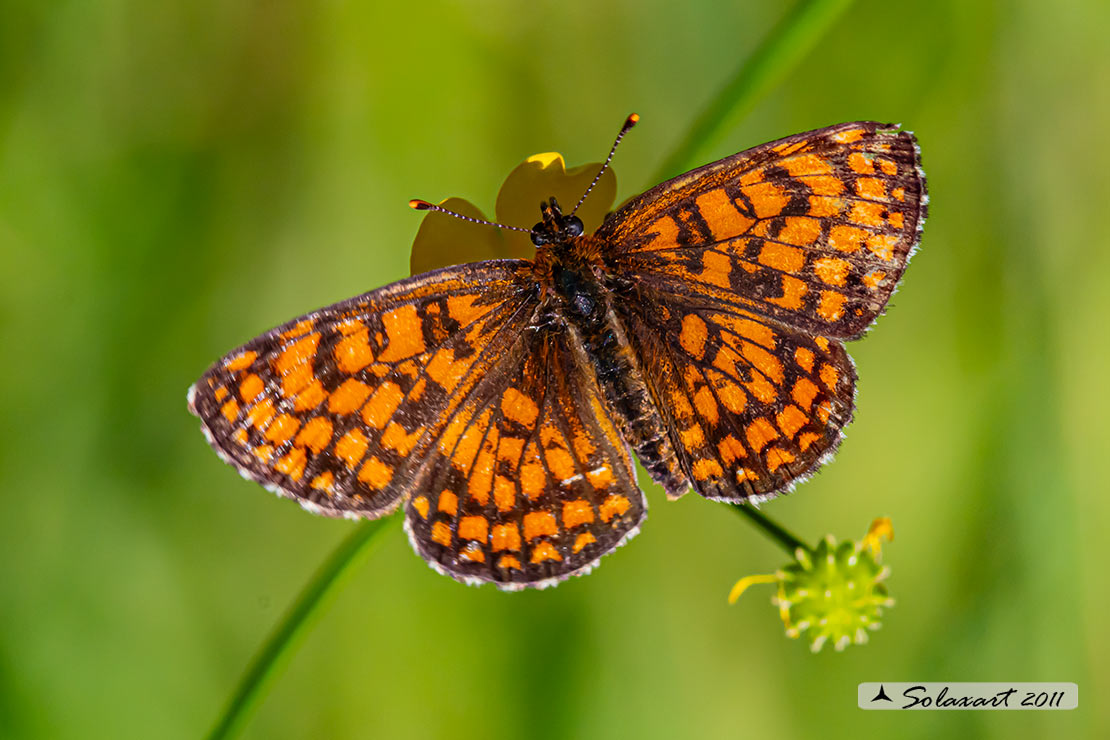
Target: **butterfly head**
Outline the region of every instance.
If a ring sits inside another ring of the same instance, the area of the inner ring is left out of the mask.
[[[584,227],[581,219],[572,214],[564,215],[556,199],[552,196],[549,201],[540,203],[542,220],[531,229],[531,240],[537,247],[552,243],[564,243],[583,235]]]

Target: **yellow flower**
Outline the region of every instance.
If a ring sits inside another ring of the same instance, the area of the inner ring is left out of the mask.
[[[484,260],[505,258],[530,259],[536,250],[527,233],[500,229],[494,226],[472,223],[435,211],[427,211],[415,238],[410,259],[410,273],[416,274],[451,265]],[[554,152],[532,155],[508,175],[496,199],[495,219],[498,223],[529,229],[540,219],[540,202],[554,196],[568,213],[573,209],[602,165],[594,163],[567,170],[562,155]],[[576,214],[582,221],[588,234],[597,229],[612,206],[616,192],[616,177],[610,167],[604,173]],[[473,219],[487,219],[479,208],[461,198],[448,198],[437,205]]]

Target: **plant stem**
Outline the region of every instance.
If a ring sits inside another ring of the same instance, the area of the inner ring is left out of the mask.
[[[800,548],[806,551],[813,551],[810,547],[783,527],[753,506],[746,504],[730,504],[737,512],[746,518],[787,551],[791,557],[795,556],[796,549]]]
[[[851,4],[854,0],[800,0],[765,39],[703,111],[680,145],[665,161],[653,182],[663,181],[697,164],[699,154],[709,149],[721,133],[745,113],[792,69],[817,43],[831,26]]]
[[[264,690],[291,656],[294,648],[314,618],[319,616],[322,606],[341,580],[358,565],[369,551],[369,547],[389,519],[364,522],[341,543],[320,567],[263,646],[244,675],[236,691],[218,722],[208,737],[212,740],[220,740],[236,736],[262,698]]]

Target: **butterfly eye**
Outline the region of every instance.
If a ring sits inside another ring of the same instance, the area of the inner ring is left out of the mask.
[[[577,216],[570,216],[566,218],[565,225],[565,231],[568,236],[573,237],[581,236],[584,232],[584,227],[582,222]]]
[[[540,222],[533,227],[531,231],[531,239],[534,245],[538,247],[550,242],[550,237],[545,228],[544,224]]]

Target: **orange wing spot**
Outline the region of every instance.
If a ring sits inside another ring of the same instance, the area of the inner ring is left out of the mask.
[[[261,445],[252,451],[259,460],[265,463],[269,461],[272,458],[274,450],[271,445]]]
[[[821,280],[827,284],[837,286],[844,286],[850,266],[850,262],[838,258],[826,257],[815,260],[813,264],[813,270],[815,275]]]
[[[512,480],[500,475],[496,475],[494,481],[494,501],[499,511],[505,512],[510,511],[515,507],[516,501],[516,487]]]
[[[445,513],[449,516],[453,517],[457,514],[458,506],[458,498],[456,493],[446,489],[440,493],[437,507],[439,511]],[[426,518],[426,514],[421,515]]]
[[[631,507],[631,503],[627,497],[619,494],[610,494],[601,505],[599,511],[600,517],[604,522],[608,523],[615,517],[624,515]]]
[[[389,363],[399,361],[419,354],[425,351],[425,343],[422,332],[423,324],[414,305],[405,305],[382,315],[381,320],[389,341],[379,356],[380,361]]]
[[[488,520],[483,516],[467,516],[460,518],[458,526],[458,536],[462,539],[476,540],[484,542],[487,538],[489,526]]]
[[[353,374],[364,368],[373,362],[374,358],[369,342],[369,330],[364,326],[361,330],[346,336],[336,345],[333,351],[335,359],[340,370],[348,374]]]
[[[780,214],[790,200],[790,195],[781,188],[773,183],[767,182],[760,182],[752,185],[742,186],[743,193],[749,198],[756,215],[760,219],[770,218]]]
[[[731,465],[737,458],[746,457],[746,450],[743,446],[740,441],[730,434],[718,443],[718,453],[726,465]]]
[[[830,197],[838,196],[844,193],[846,188],[842,180],[834,176],[823,176],[807,177],[805,181],[815,196]]]
[[[523,521],[523,526],[524,536],[527,541],[531,542],[541,536],[549,536],[557,534],[557,523],[553,514],[546,511],[535,511],[525,515]]]
[[[369,386],[353,378],[348,378],[330,395],[328,403],[328,411],[334,414],[346,415],[358,410],[370,395],[371,390]]]
[[[303,319],[291,328],[282,333],[282,337],[289,339],[293,339],[306,333],[312,329],[314,325],[314,321],[311,319]]]
[[[743,355],[759,372],[766,376],[776,384],[781,385],[784,380],[783,368],[780,360],[768,351],[757,345],[744,341],[742,348]]]
[[[833,135],[832,138],[835,142],[843,144],[851,143],[860,140],[863,136],[865,132],[861,129],[849,129]]]
[[[606,466],[595,470],[587,471],[586,476],[587,480],[595,489],[600,490],[606,489],[613,483],[614,479],[612,471]]]
[[[769,349],[774,349],[776,344],[775,331],[768,326],[750,319],[721,314],[713,316],[713,322]]]
[[[782,466],[794,462],[796,458],[791,452],[777,447],[773,447],[768,450],[765,456],[768,471],[772,473]]]
[[[695,450],[701,448],[705,443],[705,439],[704,434],[700,426],[695,425],[679,431],[682,447],[687,450]]]
[[[518,551],[521,549],[521,538],[518,526],[514,523],[508,523],[509,524],[494,525],[491,534],[491,547],[494,552],[507,550]]]
[[[717,461],[710,459],[699,459],[692,467],[692,473],[697,480],[702,481],[706,480],[712,477],[719,477],[723,475],[723,470],[721,466]]]
[[[594,512],[589,502],[584,499],[577,499],[563,503],[562,515],[564,528],[568,530],[580,525],[594,521]]]
[[[831,247],[839,251],[851,253],[859,250],[862,246],[864,241],[869,233],[854,226],[838,225],[830,229],[828,242]]]
[[[306,454],[303,448],[294,447],[274,465],[276,471],[286,474],[294,481],[298,481],[303,477],[306,461]]]
[[[791,403],[785,407],[777,416],[776,422],[787,438],[792,438],[798,431],[808,423],[809,418],[801,409]]]
[[[789,310],[800,310],[803,305],[803,299],[807,292],[808,288],[805,282],[797,278],[785,274],[781,279],[782,295],[778,297],[764,298],[765,301],[778,305]]]
[[[732,268],[732,261],[728,256],[717,252],[706,252],[702,259],[703,270],[697,277],[702,282],[726,289],[731,289],[730,275]]]
[[[248,442],[248,434],[245,428],[237,428],[232,436],[233,440],[242,446],[246,446]]]
[[[757,261],[770,268],[790,273],[798,272],[805,265],[805,256],[803,251],[795,247],[786,246],[773,242],[764,242]]]
[[[516,422],[529,429],[533,427],[538,416],[539,410],[534,400],[522,393],[518,389],[510,387],[503,393],[501,401],[501,409],[504,416],[509,419]]]
[[[798,443],[799,449],[804,453],[812,444],[820,438],[819,434],[812,432],[806,432],[799,436]]]
[[[887,274],[884,270],[873,270],[862,278],[862,282],[869,290],[874,290],[885,282]]]
[[[358,474],[358,479],[366,484],[371,488],[375,490],[381,490],[391,481],[393,474],[393,468],[375,456],[371,456],[363,465]]]
[[[740,359],[738,354],[728,345],[720,345],[713,360],[713,367],[723,372],[726,377],[731,378],[739,378],[739,373],[736,367],[736,361]]]
[[[543,541],[533,548],[530,560],[534,565],[548,560],[560,561],[563,559],[554,546],[549,541]]]
[[[889,213],[888,221],[893,228],[900,230],[904,228],[904,214],[899,211],[894,211]]]
[[[687,314],[683,319],[679,337],[680,344],[694,359],[701,359],[703,355],[708,332],[705,322],[695,314]]]
[[[546,482],[546,474],[541,464],[533,463],[529,463],[520,466],[519,474],[520,478],[521,488],[524,494],[530,498],[533,499],[540,495],[544,490]]]
[[[819,391],[818,387],[811,381],[807,378],[799,378],[795,383],[792,389],[792,398],[801,406],[807,409],[811,407],[814,399],[817,395]]]
[[[677,416],[681,418],[688,418],[693,415],[694,411],[684,389],[674,388],[670,394],[672,408],[675,410]]]
[[[499,460],[506,460],[516,464],[521,457],[523,449],[524,439],[518,438],[501,436],[499,442],[497,456]]]
[[[221,408],[221,412],[228,422],[234,423],[239,413],[239,403],[234,399],[229,399]]]
[[[884,224],[883,212],[884,208],[882,204],[869,201],[857,201],[853,205],[848,217],[852,221],[858,224],[874,228],[881,228]]]
[[[373,393],[362,409],[361,417],[369,425],[378,429],[383,428],[393,415],[403,400],[404,395],[399,385],[386,380]]]
[[[328,396],[321,383],[318,379],[313,378],[308,387],[295,396],[294,411],[305,411],[315,409]]]
[[[367,436],[358,428],[353,428],[343,435],[335,444],[334,455],[345,462],[347,467],[353,471],[362,459],[368,447],[369,441]]]
[[[805,140],[781,145],[774,147],[774,151],[784,157],[808,146],[809,141]]]
[[[892,192],[892,196],[897,200],[904,203],[905,197],[905,189],[902,187],[897,187]]]
[[[284,394],[288,397],[295,397],[305,389],[314,379],[313,369],[311,363],[303,363],[293,367],[282,376],[282,386]]]
[[[486,553],[478,546],[472,542],[465,548],[460,551],[460,557],[468,561],[483,563],[486,561]]]
[[[329,471],[325,471],[313,479],[310,484],[310,487],[315,490],[323,490],[329,492],[329,495],[334,482],[334,475]]]
[[[881,259],[885,261],[890,261],[893,257],[893,250],[898,241],[898,236],[893,234],[873,234],[867,241],[867,246],[868,250]]]
[[[554,476],[562,481],[566,481],[572,478],[576,475],[576,469],[575,462],[571,455],[565,450],[560,448],[545,449],[545,458],[549,468]]]
[[[818,336],[814,337],[814,341],[823,352],[828,352],[830,345],[829,341],[826,337]]]
[[[741,214],[723,188],[718,188],[697,196],[695,203],[696,207],[708,226],[715,242],[732,238],[745,232],[756,221]]]
[[[766,404],[771,403],[777,400],[778,393],[774,385],[770,383],[765,376],[759,373],[752,373],[752,377],[750,381],[743,384],[744,388],[759,401]]]
[[[808,246],[814,244],[821,235],[821,222],[815,218],[795,216],[786,218],[785,223],[778,235],[778,239],[789,244],[800,246]],[[761,252],[761,262],[763,261]]]
[[[877,178],[864,177],[856,179],[855,186],[857,194],[861,197],[879,200],[886,200],[888,199],[884,182]]]
[[[833,365],[823,364],[820,371],[820,379],[830,390],[834,390],[839,378],[839,373]]]
[[[280,414],[275,418],[267,429],[264,436],[269,441],[279,446],[283,444],[293,437],[301,426],[300,422],[294,417],[288,414]]]
[[[230,394],[225,386],[219,386],[214,392],[214,396],[217,401],[222,401]]]
[[[693,398],[698,414],[712,426],[716,426],[719,421],[719,410],[716,401],[712,392],[708,387],[703,385],[695,391]]]
[[[871,160],[859,152],[853,152],[846,158],[850,168],[856,173],[869,175],[875,173],[874,165]]]
[[[729,411],[734,414],[738,414],[742,413],[746,405],[746,395],[742,389],[734,383],[723,383],[717,386],[717,395],[722,405]]]
[[[824,196],[812,195],[809,198],[809,209],[808,216],[816,218],[826,218],[839,216],[844,207],[844,199]]]
[[[261,394],[264,388],[264,383],[260,377],[256,374],[250,374],[244,378],[239,387],[239,395],[244,402],[250,403]]]
[[[745,468],[739,468],[736,472],[735,476],[737,483],[742,483],[749,480],[758,480],[758,475],[754,472]]]
[[[494,481],[494,466],[493,457],[488,445],[483,448],[477,457],[467,480],[467,491],[470,497],[478,504],[484,507],[488,502]]]
[[[673,246],[677,243],[678,231],[677,223],[669,216],[664,216],[652,224],[647,230],[648,234],[654,232],[655,236],[641,249],[646,250],[651,250],[664,249]]]
[[[758,417],[751,423],[747,427],[745,432],[750,448],[758,453],[769,443],[780,436],[778,432],[767,418],[763,417]]]
[[[847,297],[843,294],[835,291],[821,291],[820,298],[816,311],[819,316],[827,321],[832,322],[836,321],[842,317],[844,313],[844,305]]]
[[[310,364],[316,353],[320,336],[319,332],[307,335],[285,348],[281,355],[277,357],[272,366],[276,373],[283,376],[299,365]]]
[[[434,523],[431,532],[431,540],[437,543],[444,547],[449,547],[452,540],[450,529],[445,522],[440,521]]]
[[[257,357],[258,353],[254,351],[245,351],[225,364],[224,369],[229,372],[234,372],[245,369],[251,365]]]
[[[828,422],[831,415],[831,405],[828,399],[824,399],[818,406],[817,414],[819,419],[823,424]]]
[[[750,170],[741,175],[740,180],[740,184],[744,186],[751,185],[757,183],[763,182],[764,178],[764,172],[762,168],[757,168],[759,169]]]
[[[457,295],[448,297],[447,302],[447,309],[448,315],[462,326],[467,326],[491,311],[493,305],[475,306],[477,295]]]
[[[800,367],[808,373],[812,373],[814,358],[814,354],[810,349],[803,347],[799,347],[795,349],[794,358],[799,367]]]
[[[589,532],[583,532],[578,535],[573,546],[573,552],[576,554],[589,545],[597,542],[596,536]]]
[[[882,172],[889,176],[893,176],[897,174],[898,170],[896,163],[891,160],[884,158],[878,158],[877,161]]]
[[[815,154],[805,154],[782,161],[780,164],[791,176],[798,177],[810,175],[825,175],[833,173],[833,168],[827,160]]]
[[[499,560],[497,566],[499,568],[505,570],[511,569],[522,570],[521,562],[515,556],[503,555]]]
[[[428,376],[436,383],[449,392],[454,391],[470,366],[472,361],[461,360],[457,361],[454,358],[454,349],[448,348],[439,350],[427,365],[426,371]]]
[[[396,451],[402,456],[407,456],[418,442],[424,431],[423,426],[410,434],[406,434],[406,430],[400,425],[392,421],[381,436],[381,444],[386,448]]]
[[[264,429],[269,422],[273,417],[275,412],[272,400],[267,397],[249,409],[246,422],[260,430]]]

